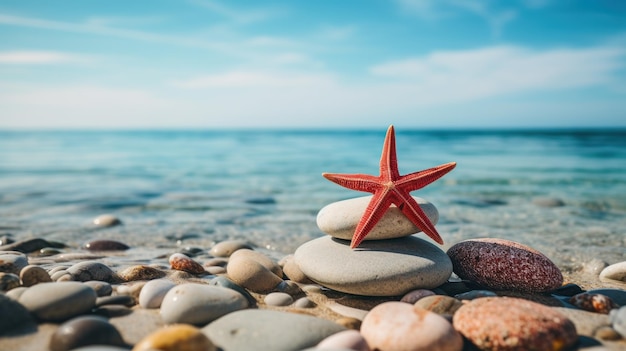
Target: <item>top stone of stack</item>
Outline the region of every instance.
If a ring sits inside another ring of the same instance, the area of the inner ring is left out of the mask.
[[[331,203],[320,210],[317,216],[317,225],[321,231],[335,238],[348,240],[352,239],[356,228],[372,196],[365,196]],[[398,238],[412,235],[422,231],[414,224],[402,213],[398,207],[391,205],[380,220],[368,234],[364,240],[377,240]],[[434,205],[423,198],[413,197],[419,205],[434,226],[438,222],[439,216],[438,211]]]

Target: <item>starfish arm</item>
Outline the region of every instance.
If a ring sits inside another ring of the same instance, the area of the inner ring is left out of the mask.
[[[395,130],[392,124],[388,129],[383,145],[383,148],[380,161],[380,177],[388,181],[393,180],[400,178],[397,161],[396,145],[395,138]]]
[[[392,203],[392,199],[387,191],[379,191],[374,194],[355,230],[350,247],[353,248],[357,247],[383,216]]]
[[[437,180],[456,167],[456,162],[452,162],[441,165],[417,172],[411,173],[400,177],[400,179],[395,183],[397,187],[399,187],[408,192],[420,189]]]
[[[360,174],[345,174],[327,173],[323,173],[322,176],[329,180],[342,186],[354,190],[368,192],[373,193],[381,187],[379,177],[374,176],[370,175]]]
[[[395,193],[397,200],[396,205],[406,217],[432,239],[439,244],[443,244],[443,240],[428,217],[426,215],[419,205],[408,192],[398,191],[396,189]]]

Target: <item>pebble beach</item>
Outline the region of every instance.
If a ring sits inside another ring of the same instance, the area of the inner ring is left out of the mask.
[[[415,193],[414,198],[445,240],[444,246],[434,243],[392,206],[357,249],[350,249],[350,238],[370,197],[325,186],[316,169],[297,167],[296,174],[281,178],[281,172],[268,173],[265,186],[250,178],[208,176],[213,185],[193,183],[206,175],[189,167],[196,162],[181,161],[178,172],[161,170],[174,185],[180,175],[186,184],[155,196],[145,174],[134,180],[131,163],[121,169],[104,167],[95,173],[38,171],[15,160],[28,149],[20,148],[12,153],[4,176],[0,231],[0,350],[381,350],[626,350],[626,255],[622,225],[622,200],[616,195],[624,184],[621,171],[611,170],[612,185],[589,182],[599,189],[553,183],[545,172],[541,190],[528,192],[527,185],[495,182],[485,190],[482,185],[462,183],[469,170]],[[382,137],[374,133],[375,147],[350,154],[349,160],[362,158],[361,151],[376,161]],[[322,151],[302,142],[287,160],[310,153],[319,156]],[[243,194],[221,190],[201,192],[195,187],[227,189],[231,181],[242,186]],[[341,171],[342,158],[323,170]],[[272,155],[273,144],[261,143],[264,155]],[[289,189],[309,189],[304,192],[279,192],[287,183]],[[439,150],[447,162],[452,150]],[[357,167],[375,171],[376,163]],[[468,150],[467,160],[480,163]],[[80,192],[84,187],[93,190],[92,196]],[[264,179],[262,168],[251,172]],[[399,149],[400,164],[408,156]],[[262,160],[281,159],[279,153]],[[68,168],[73,160],[60,160]],[[549,184],[558,191],[545,192]],[[149,203],[137,203],[143,195]],[[230,163],[219,169],[234,169]]]

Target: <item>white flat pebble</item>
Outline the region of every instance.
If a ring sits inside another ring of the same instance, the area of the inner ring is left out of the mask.
[[[372,196],[365,196],[331,203],[320,210],[317,216],[317,224],[321,231],[333,237],[347,240],[351,239],[358,224]],[[365,238],[365,240],[376,240],[402,237],[421,232],[421,229],[416,226],[393,204]],[[438,212],[435,206],[431,203],[419,197],[414,197],[420,207],[433,224],[437,224],[439,217]]]
[[[626,282],[626,261],[621,262],[610,265],[602,270],[599,277],[604,280],[613,280],[617,281]]]
[[[293,303],[293,299],[289,294],[282,292],[274,292],[265,296],[264,301],[267,305],[274,306],[287,306]]]
[[[163,299],[161,306],[160,313],[165,323],[183,323],[195,325],[204,325],[226,314],[248,307],[248,303],[244,296],[233,290],[217,286],[192,283],[178,285],[169,290]]]
[[[142,288],[139,295],[139,305],[143,308],[150,309],[155,308],[159,308],[165,296],[169,290],[176,286],[173,282],[168,280],[162,279],[155,279],[157,280],[152,280],[146,283]]]

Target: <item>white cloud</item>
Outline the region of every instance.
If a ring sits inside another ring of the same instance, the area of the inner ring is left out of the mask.
[[[76,63],[82,63],[91,61],[94,59],[85,55],[81,55],[54,51],[6,51],[4,52],[0,52],[0,64],[15,64],[36,65],[53,64]]]
[[[190,3],[209,10],[238,24],[249,24],[268,20],[274,18],[283,14],[284,10],[272,9],[247,9],[235,8],[225,5],[221,2],[204,0],[191,0]]]
[[[259,71],[234,71],[227,73],[203,76],[175,82],[174,85],[181,88],[190,89],[221,88],[248,88],[252,87],[261,88],[315,86],[328,85],[333,84],[332,78],[323,75],[315,74],[281,72],[275,73]]]
[[[513,93],[593,86],[599,84],[609,84],[617,70],[626,66],[626,49],[611,46],[583,49],[558,49],[542,51],[536,51],[514,46],[498,46],[465,51],[447,51],[435,52],[425,56],[384,63],[372,67],[370,71],[372,75],[412,86],[412,90],[419,96],[426,96],[435,101],[443,99],[452,100],[481,98]]]

